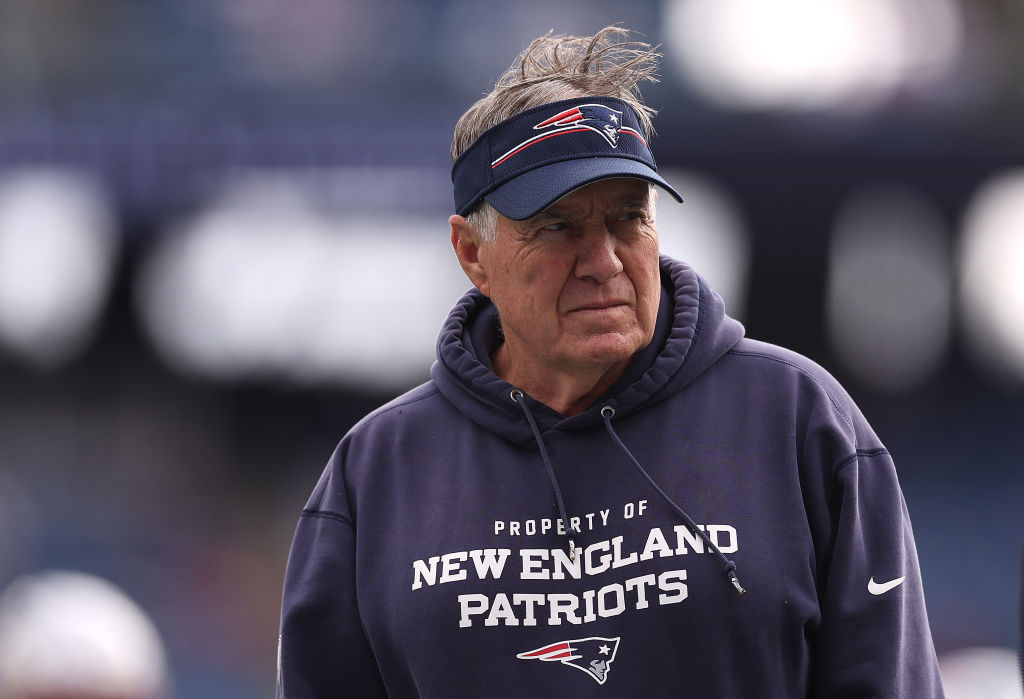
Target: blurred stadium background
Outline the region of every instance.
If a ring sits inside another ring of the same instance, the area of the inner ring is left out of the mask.
[[[721,291],[752,337],[785,345],[814,358],[843,380],[893,453],[914,522],[935,639],[953,674],[978,690],[966,649],[989,648],[1011,660],[1019,645],[1018,603],[1024,510],[1024,5],[1014,0],[720,0],[548,1],[405,0],[0,0],[0,590],[24,574],[53,569],[79,570],[115,583],[148,612],[164,641],[176,697],[266,697],[273,687],[280,588],[294,521],[336,441],[365,412],[426,377],[439,324],[467,284],[448,248],[446,218],[451,209],[448,148],[454,122],[532,38],[546,31],[584,35],[618,21],[663,47],[662,81],[643,92],[660,113],[654,146],[660,165],[688,201],[658,212],[664,251],[693,262]]]

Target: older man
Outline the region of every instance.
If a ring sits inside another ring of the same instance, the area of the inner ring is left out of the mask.
[[[449,219],[455,255],[475,287],[456,305],[441,332],[431,380],[368,415],[343,438],[300,518],[287,571],[283,604],[279,697],[509,697],[938,697],[942,695],[910,524],[890,457],[847,394],[825,371],[798,354],[744,338],[742,325],[726,316],[723,302],[689,266],[657,254],[656,190],[680,197],[659,175],[648,144],[651,112],[637,97],[637,85],[653,76],[656,54],[611,27],[590,38],[542,36],[458,123],[453,146],[456,214]]]

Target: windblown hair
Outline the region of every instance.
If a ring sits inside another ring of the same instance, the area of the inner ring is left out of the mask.
[[[534,40],[498,80],[491,92],[472,105],[459,120],[455,128],[451,154],[453,162],[487,129],[530,108],[552,102],[582,96],[607,96],[622,99],[634,109],[646,136],[650,137],[653,131],[652,120],[655,111],[642,102],[639,87],[642,82],[657,82],[658,61],[661,57],[656,48],[646,43],[629,40],[629,30],[612,24],[589,37],[582,37],[547,34]]]

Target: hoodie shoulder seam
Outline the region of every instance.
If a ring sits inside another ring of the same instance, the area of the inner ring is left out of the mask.
[[[883,447],[868,449],[858,449],[852,454],[840,460],[837,464],[837,468],[839,468],[850,462],[862,457],[867,458],[889,454],[889,450]]]
[[[728,350],[728,354],[747,356],[766,359],[788,366],[797,370],[815,382],[828,398],[835,409],[852,430],[856,429],[852,419],[843,408],[828,387],[816,376],[805,367],[781,357],[765,352],[757,352],[746,350],[733,349]]]
[[[299,517],[314,517],[328,519],[343,523],[354,529],[354,524],[351,519],[341,514],[330,511],[326,511],[310,509],[304,509]]]
[[[858,449],[853,453],[839,460],[833,468],[833,472],[838,476],[853,464],[858,462],[862,458],[868,459],[880,456],[891,456],[889,450],[883,447],[868,449]]]
[[[839,471],[847,465],[861,458],[870,458],[878,456],[890,455],[890,452],[884,447],[880,447],[869,449],[858,449],[853,453],[839,460],[835,467],[835,471]]]
[[[436,385],[432,385],[423,395],[413,396],[407,394],[396,398],[390,402],[379,407],[367,415],[355,425],[351,428],[350,432],[355,432],[363,425],[374,421],[386,414],[394,410],[399,409],[430,398],[440,393]]]

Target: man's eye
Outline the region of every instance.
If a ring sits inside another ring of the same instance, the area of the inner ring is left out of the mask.
[[[556,222],[544,226],[539,230],[549,232],[557,232],[566,230],[568,228],[568,224],[564,222]]]

